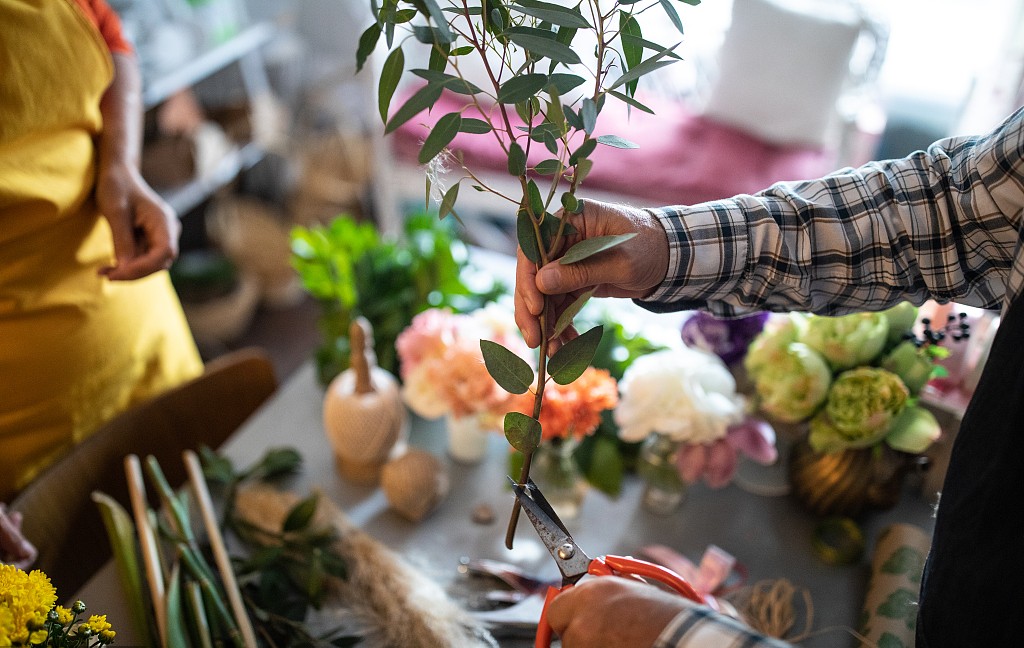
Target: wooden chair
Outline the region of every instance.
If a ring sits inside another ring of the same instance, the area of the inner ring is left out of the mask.
[[[187,477],[181,457],[184,449],[196,449],[203,445],[216,449],[274,392],[278,384],[272,365],[263,352],[255,349],[241,349],[210,361],[202,375],[119,415],[79,445],[32,483],[11,502],[10,508],[23,514],[22,532],[38,548],[39,556],[33,568],[43,570],[55,585],[59,596],[68,596],[77,591],[112,555],[105,528],[90,494],[98,489],[116,499],[130,511],[123,461],[125,455],[156,456],[172,487],[182,485]]]

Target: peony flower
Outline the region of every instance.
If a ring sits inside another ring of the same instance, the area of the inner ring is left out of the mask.
[[[705,351],[684,347],[679,349],[654,352],[636,359],[626,370],[620,385],[621,401],[613,416],[620,428],[619,435],[624,441],[638,442],[655,432],[667,435],[675,440],[690,443],[709,443],[724,437],[728,426],[742,420],[744,400],[736,393],[736,382],[720,358]]]
[[[824,358],[805,344],[794,341],[778,352],[772,364],[763,368],[756,376],[755,387],[762,410],[777,420],[783,422],[798,422],[810,416],[826,399],[832,379],[830,370]]]
[[[616,381],[607,370],[588,367],[580,377],[572,383],[565,385],[550,382],[545,386],[543,403],[539,420],[542,427],[542,440],[548,440],[572,436],[577,440],[593,433],[601,423],[601,412],[616,407],[619,401]],[[515,397],[510,409],[532,416],[534,397],[531,392]]]
[[[448,405],[441,397],[432,379],[434,372],[430,364],[437,363],[436,359],[428,363],[421,363],[405,376],[401,391],[402,399],[412,411],[423,418],[434,419],[444,416],[448,411]]]
[[[864,312],[835,317],[814,316],[808,319],[806,331],[800,336],[800,340],[825,357],[832,369],[838,371],[869,363],[880,354],[888,338],[889,324],[885,314]]]
[[[909,302],[901,302],[895,306],[882,312],[886,316],[889,328],[888,330],[886,346],[894,346],[904,339],[912,330],[916,322],[918,314],[918,308]]]
[[[708,444],[685,444],[680,448],[675,459],[680,478],[692,484],[702,478],[710,488],[722,488],[730,483],[736,470],[740,453],[765,466],[774,463],[778,456],[775,444],[775,433],[771,426],[762,421],[748,417],[742,422],[729,428],[725,437]]]
[[[703,311],[698,311],[684,322],[681,329],[681,337],[686,346],[703,349],[717,355],[728,365],[743,357],[752,340],[759,334],[768,318],[768,313],[764,312],[734,319],[723,319]]]
[[[898,375],[907,387],[911,395],[917,395],[932,376],[935,366],[932,356],[927,347],[919,347],[911,341],[904,341],[887,354],[881,363],[881,367]]]
[[[798,341],[799,337],[806,326],[806,316],[798,313],[791,313],[786,315],[773,315],[769,317],[761,332],[753,340],[748,348],[747,354],[744,359],[744,367],[749,376],[753,379],[764,369],[775,364],[781,356],[785,354],[789,344]]]
[[[410,323],[396,338],[396,348],[400,361],[400,372],[403,380],[414,371],[424,359],[440,357],[448,347],[454,344],[459,334],[460,325],[464,326],[467,316],[453,314],[450,310],[433,308],[417,314]]]
[[[446,403],[450,414],[457,417],[479,414],[483,415],[494,414],[500,410],[502,414],[511,396],[496,383],[487,371],[479,345],[479,339],[471,343],[465,342],[449,347],[440,358],[431,361],[426,364],[428,378],[434,385],[441,400]]]
[[[910,393],[897,375],[883,369],[861,367],[844,372],[838,376],[829,391],[825,407],[811,420],[809,441],[815,450],[821,452],[830,452],[842,449],[867,447],[879,441],[886,436],[894,419],[903,411]]]

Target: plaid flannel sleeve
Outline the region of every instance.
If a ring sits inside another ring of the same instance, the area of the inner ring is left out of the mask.
[[[746,626],[733,619],[714,612],[708,608],[700,606],[692,606],[678,614],[661,633],[652,648],[695,648],[709,646],[724,648],[791,648],[790,644],[758,634]]]
[[[818,180],[778,184],[760,193],[686,207],[669,207],[652,210],[669,234],[670,258],[668,276],[649,299],[637,303],[656,312],[703,308],[724,317],[759,310],[804,311],[830,315],[884,308],[906,299],[918,304],[929,298],[991,308],[1019,293],[1024,273],[1024,255],[1020,254],[1022,208],[1024,204],[1024,112],[1022,108],[988,136],[947,138],[904,159],[872,163],[856,169],[844,169]]]

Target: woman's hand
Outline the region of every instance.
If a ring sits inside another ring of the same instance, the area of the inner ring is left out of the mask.
[[[649,648],[672,619],[689,605],[680,595],[666,592],[651,585],[625,578],[607,576],[589,579],[557,596],[548,606],[548,620],[553,630],[561,639],[563,648]]]
[[[96,196],[98,207],[109,223],[112,231],[116,261],[114,265],[101,268],[100,273],[113,280],[134,280],[168,268],[177,256],[180,225],[174,212],[144,180],[136,169],[129,165],[113,165],[102,170],[96,187]]]
[[[668,265],[668,238],[659,221],[648,212],[627,206],[585,200],[582,214],[568,214],[569,222],[578,232],[568,238],[551,261],[539,269],[519,251],[514,301],[516,321],[528,345],[533,349],[541,343],[540,317],[547,297],[546,329],[550,332],[561,313],[580,295],[594,287],[596,297],[645,298],[664,280]],[[637,234],[631,240],[574,264],[562,265],[557,260],[575,243],[589,238],[629,233]],[[571,327],[556,340],[550,340],[547,352],[552,353],[563,343],[577,334]]]

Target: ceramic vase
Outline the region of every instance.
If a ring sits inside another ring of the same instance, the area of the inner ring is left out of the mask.
[[[462,464],[472,465],[480,463],[486,455],[490,432],[484,427],[480,418],[474,415],[460,416],[449,415],[446,420],[446,425],[448,437],[448,454],[455,461]]]

